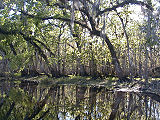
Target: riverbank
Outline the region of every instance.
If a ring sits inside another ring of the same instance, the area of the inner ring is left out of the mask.
[[[150,78],[148,83],[145,83],[145,79],[135,78],[135,80],[129,83],[125,82],[124,83],[120,83],[116,77],[97,78],[92,79],[94,78],[87,76],[88,77],[77,76],[73,76],[71,75],[67,77],[54,78],[50,78],[44,75],[45,76],[29,77],[6,77],[1,77],[0,80],[1,81],[9,80],[19,82],[24,81],[28,82],[32,81],[33,82],[38,83],[44,86],[51,86],[54,84],[68,84],[81,85],[96,86],[100,86],[105,87],[111,90],[117,90],[136,91],[145,91],[152,92],[158,94],[160,93],[160,78]]]

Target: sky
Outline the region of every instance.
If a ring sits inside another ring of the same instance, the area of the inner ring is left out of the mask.
[[[142,22],[144,17],[142,11],[141,10],[141,6],[137,5],[133,5],[129,7],[129,10],[134,11],[134,12],[130,15],[131,19],[141,22]]]

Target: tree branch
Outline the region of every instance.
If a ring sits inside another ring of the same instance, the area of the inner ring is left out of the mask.
[[[67,18],[59,17],[52,16],[48,17],[41,18],[43,17],[37,17],[33,15],[29,14],[24,11],[21,11],[23,14],[29,17],[34,18],[38,18],[42,20],[47,20],[51,19],[55,20],[53,19],[61,20],[67,22],[71,22],[71,19]],[[78,24],[83,27],[88,29],[90,32],[91,30],[86,24],[79,21],[74,20],[74,23],[77,24]]]
[[[46,62],[47,63],[49,63],[47,56],[45,55],[43,50],[33,41],[33,38],[27,36],[23,33],[15,30],[13,31],[6,31],[0,28],[0,34],[9,35],[13,35],[18,34],[22,35],[24,39],[33,45],[38,51],[44,59]],[[43,46],[44,44],[42,44],[43,43],[37,40],[37,42],[41,43]],[[44,46],[47,50],[48,50],[47,47],[48,46]]]
[[[120,7],[122,7],[126,5],[132,4],[145,6],[152,11],[153,9],[151,6],[141,1],[133,0],[127,0],[119,4],[112,6],[114,7],[104,9],[103,11],[99,11],[96,16],[96,17],[103,14],[103,13],[115,10]]]
[[[52,6],[58,6],[58,7],[63,9],[64,8],[71,10],[71,7],[66,5],[63,5],[59,3],[56,3]]]
[[[21,32],[20,33],[23,37],[23,38],[34,46],[38,51],[44,59],[45,60],[48,65],[49,63],[48,59],[44,52],[32,39],[32,38],[27,36]]]
[[[10,107],[10,108],[5,117],[6,120],[7,120],[11,113],[14,108],[15,104],[14,102],[13,102]]]
[[[52,16],[54,17],[50,16],[52,17],[41,18],[42,20],[55,19],[61,20],[67,22],[71,22],[71,19],[67,18],[57,17]],[[91,29],[87,26],[88,25],[81,23],[83,22],[77,21],[75,19],[74,23],[81,25],[83,27]]]
[[[22,35],[25,40],[30,42],[33,46],[37,48],[40,53],[42,53],[43,58],[44,57],[45,60],[46,58],[43,54],[44,54],[42,50],[39,49],[41,49],[35,42],[31,41],[34,40],[41,44],[44,48],[48,50],[48,51],[51,55],[55,56],[55,55],[44,43],[33,37],[32,38],[27,36],[23,33],[16,30],[12,31],[4,31],[4,30],[0,28],[0,33],[2,34],[9,35],[13,35],[18,34]],[[17,54],[12,44],[10,44],[11,49],[13,52],[15,56]]]
[[[6,31],[2,29],[1,28],[0,26],[0,34],[9,35],[14,35],[18,34],[18,31],[16,30],[10,31]]]
[[[76,7],[75,10],[78,10],[85,14],[88,18],[89,22],[90,20],[91,25],[93,28],[91,29],[96,29],[92,26],[95,26],[95,24],[92,17],[90,15],[86,7],[81,8],[78,9]],[[55,3],[54,6],[58,6],[60,8],[64,9],[65,8],[69,10],[71,10],[71,7],[66,5],[58,4],[60,3]],[[82,1],[80,2],[84,5],[82,6],[86,6],[83,4],[86,4],[86,2]],[[92,1],[86,0],[90,3],[92,4],[94,4],[90,2]],[[85,24],[84,25],[87,25],[85,21]],[[83,27],[87,28],[85,26]],[[81,25],[82,27],[82,24],[80,24]],[[77,24],[79,24],[78,22]],[[83,18],[84,18],[84,17],[83,16]]]
[[[55,56],[55,54],[42,42],[37,39],[33,39],[39,43],[43,46],[44,46],[44,48],[48,50],[48,51],[51,55]]]
[[[16,51],[12,43],[9,44],[9,45],[11,49],[11,50],[15,56],[17,55]]]

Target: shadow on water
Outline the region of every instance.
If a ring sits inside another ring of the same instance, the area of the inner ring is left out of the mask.
[[[52,85],[52,87],[41,87],[38,83],[34,82],[31,83],[24,81],[19,84],[15,84],[11,82],[3,81],[0,85],[1,94],[0,97],[0,119],[3,120],[52,120],[107,120],[122,119],[127,120],[131,120],[138,119],[136,120],[149,119],[158,119],[160,118],[159,114],[160,110],[159,111],[160,105],[160,97],[153,94],[138,93],[128,92],[114,91],[116,92],[110,91],[104,87],[87,86],[71,85]]]

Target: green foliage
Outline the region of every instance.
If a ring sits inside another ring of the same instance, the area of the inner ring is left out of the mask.
[[[94,11],[94,8],[97,3],[92,4],[87,1],[87,9],[84,9],[85,5],[81,9],[77,9],[72,10],[71,1],[65,3],[65,5],[59,1],[53,0],[48,2],[40,0],[23,1],[15,0],[14,1],[8,0],[9,1],[4,1],[5,7],[0,10],[0,28],[5,31],[10,33],[4,34],[0,30],[0,48],[6,51],[5,58],[9,60],[9,63],[11,71],[18,70],[19,73],[23,68],[31,66],[36,68],[38,72],[43,70],[52,73],[47,69],[53,68],[57,71],[64,71],[68,74],[75,74],[81,70],[80,66],[84,64],[84,68],[89,75],[91,70],[95,67],[101,74],[106,72],[102,71],[103,67],[106,69],[106,62],[112,63],[112,57],[108,48],[102,36],[97,37],[89,33],[91,32],[84,27],[88,25],[88,28],[93,29],[90,22],[91,22],[87,15],[88,14],[93,17],[93,21],[97,30],[105,33],[114,47],[117,57],[121,61],[123,56],[127,57],[127,43],[126,39],[120,18],[122,18],[125,24],[125,28],[128,36],[131,54],[137,53],[145,50],[144,43],[149,47],[155,47],[158,43],[154,38],[158,39],[158,28],[155,21],[155,17],[151,17],[151,22],[150,20],[151,27],[150,31],[146,28],[148,24],[147,19],[141,20],[137,20],[133,19],[133,16],[142,16],[138,13],[135,13],[134,8],[137,8],[137,6],[130,7],[130,4],[122,7],[116,11],[112,10],[96,18],[95,14],[99,11]],[[100,1],[99,9],[104,10],[102,9],[111,8],[118,3],[116,1]],[[148,32],[153,31],[153,32],[149,37],[145,37]],[[70,20],[74,18],[75,22],[72,26]],[[152,6],[152,0],[146,1]],[[108,72],[115,70],[112,66]],[[128,59],[126,59],[126,69],[128,65]],[[139,50],[139,45],[141,45],[143,50]],[[9,47],[12,43],[13,48]],[[46,64],[41,64],[46,61]],[[24,38],[24,34],[27,39]],[[91,65],[93,61],[94,65]],[[145,56],[144,54],[141,56]],[[139,68],[137,65],[137,69]]]
[[[4,118],[5,115],[7,111],[8,111],[11,104],[11,103],[15,103],[14,109],[13,110],[11,114],[8,119],[10,120],[11,119],[15,119],[17,120],[24,119],[25,116],[27,112],[33,111],[32,110],[33,105],[34,107],[34,101],[25,93],[24,92],[22,89],[18,88],[14,88],[10,89],[10,90],[8,94],[9,97],[3,98],[4,99],[3,102],[4,100],[0,113],[0,118]],[[12,114],[13,113],[15,114]]]

